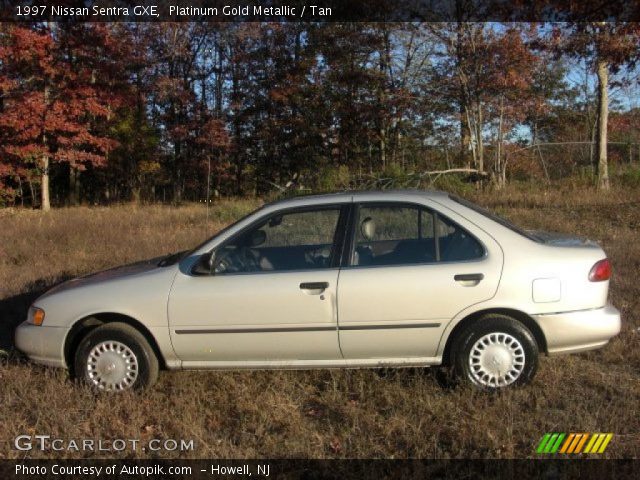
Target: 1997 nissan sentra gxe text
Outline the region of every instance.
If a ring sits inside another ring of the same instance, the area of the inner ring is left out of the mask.
[[[74,279],[52,289],[35,301],[25,321],[16,330],[16,346],[35,362],[70,369],[73,374],[98,390],[121,390],[149,386],[156,380],[159,369],[311,368],[450,365],[461,380],[483,389],[498,389],[531,381],[536,371],[539,353],[555,354],[575,352],[602,347],[620,331],[620,313],[607,302],[611,266],[603,250],[593,242],[571,236],[525,231],[466,201],[442,192],[389,191],[344,193],[296,198],[270,203],[217,234],[194,250]]]

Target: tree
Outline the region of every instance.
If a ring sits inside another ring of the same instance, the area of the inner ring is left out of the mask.
[[[98,165],[104,164],[107,152],[115,146],[114,142],[102,133],[94,131],[93,127],[109,119],[117,99],[114,89],[106,89],[104,70],[97,70],[102,64],[91,45],[108,46],[109,42],[104,26],[89,24],[74,25],[39,23],[26,26],[15,24],[7,26],[0,56],[2,64],[2,82],[4,93],[5,113],[0,118],[0,129],[7,140],[2,146],[3,154],[23,164],[35,167],[41,175],[41,209],[50,210],[50,171],[54,163],[66,163],[74,168],[83,169],[87,164]]]
[[[534,95],[532,84],[533,77],[531,73],[540,70],[541,59],[526,45],[523,37],[525,32],[515,27],[509,27],[504,33],[491,36],[490,43],[492,68],[490,69],[488,78],[489,108],[493,110],[497,120],[496,134],[494,138],[495,152],[494,157],[493,178],[498,187],[504,187],[506,183],[506,175],[507,159],[505,153],[505,140],[508,132],[525,120],[527,111],[536,106],[540,108],[543,99]]]
[[[598,101],[597,142],[597,159],[594,167],[597,177],[597,182],[600,189],[606,190],[610,188],[608,169],[607,146],[607,131],[609,111],[609,101],[608,94],[610,73],[616,73],[625,66],[630,69],[634,68],[640,58],[640,51],[638,47],[640,40],[640,24],[633,22],[573,22],[556,26],[553,30],[550,41],[551,47],[561,54],[579,58],[585,58],[589,60],[597,75],[598,81]]]

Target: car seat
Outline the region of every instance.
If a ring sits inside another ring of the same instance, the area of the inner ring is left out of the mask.
[[[364,244],[356,246],[355,253],[355,265],[363,266],[364,265],[371,265],[374,259],[374,255],[370,245]],[[371,242],[375,236],[376,226],[375,221],[370,217],[365,217],[360,224],[361,242]]]

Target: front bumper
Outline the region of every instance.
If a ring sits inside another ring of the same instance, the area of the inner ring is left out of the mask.
[[[584,351],[599,348],[607,344],[609,340],[620,332],[621,326],[621,320],[619,311],[608,303],[604,308],[558,313],[532,315],[543,331],[547,345],[547,350],[550,355]]]
[[[66,364],[64,356],[64,344],[69,329],[64,327],[38,326],[24,322],[17,327],[15,334],[15,344],[16,348],[27,355],[29,359],[37,363],[49,366],[66,368]]]

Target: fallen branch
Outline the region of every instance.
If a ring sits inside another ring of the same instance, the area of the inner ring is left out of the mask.
[[[475,169],[469,168],[453,168],[455,169],[440,170],[423,172],[418,175],[422,177],[428,175],[439,175],[451,173],[472,173],[477,174],[481,176],[488,176],[487,172]]]
[[[431,186],[435,183],[441,175],[445,174],[454,173],[463,173],[474,174],[483,177],[487,177],[488,173],[484,171],[479,170],[470,168],[457,168],[453,169],[442,170],[422,172],[419,176],[419,178],[423,178],[425,176],[435,176],[429,179]]]

